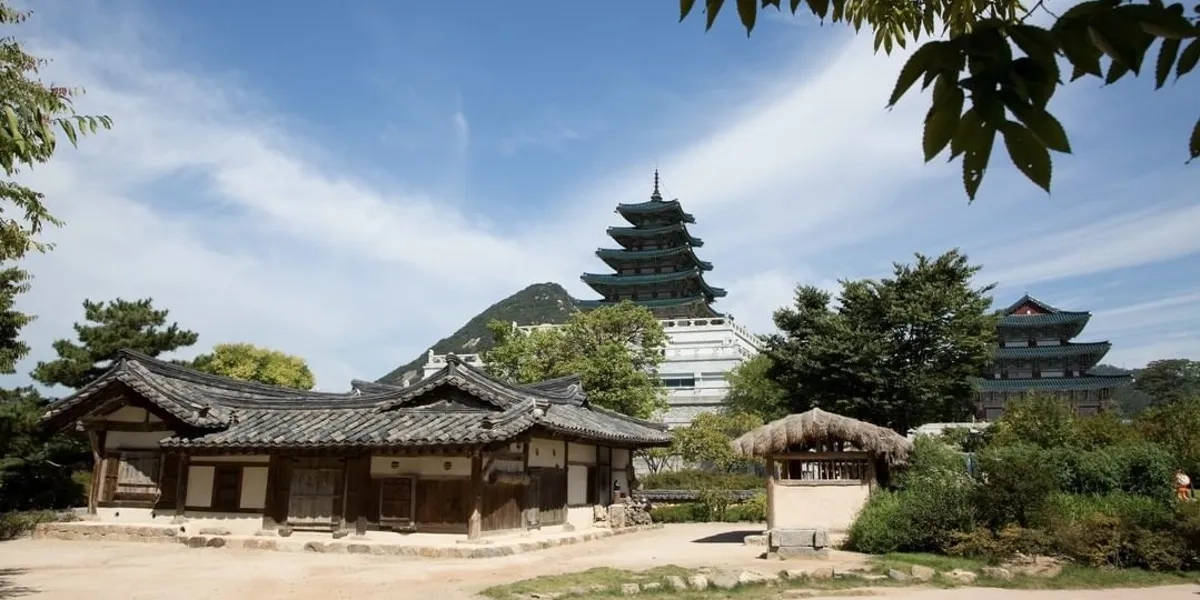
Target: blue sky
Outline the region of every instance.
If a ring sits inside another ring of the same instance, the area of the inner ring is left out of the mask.
[[[307,357],[323,390],[344,389],[351,377],[374,378],[407,361],[486,306],[532,282],[558,281],[579,297],[593,297],[577,275],[605,268],[591,251],[608,243],[603,229],[620,221],[612,206],[646,198],[653,169],[661,169],[666,192],[697,216],[702,257],[716,264],[709,281],[731,292],[718,306],[761,333],[798,282],[834,288],[838,279],[886,275],[892,262],[958,247],[984,266],[979,282],[998,282],[996,305],[1005,305],[1026,291],[1054,304],[1096,313],[1083,338],[1113,341],[1107,362],[1132,367],[1156,358],[1200,355],[1200,165],[1184,165],[1187,133],[1196,118],[1197,77],[1153,93],[1150,79],[1131,79],[1105,89],[1094,79],[1067,86],[1050,105],[1068,129],[1076,154],[1056,156],[1053,193],[1046,195],[1016,173],[999,143],[976,203],[965,201],[957,164],[923,163],[918,140],[927,98],[911,95],[889,112],[883,104],[905,55],[881,56],[845,28],[780,14],[764,18],[748,40],[730,12],[707,34],[698,18],[677,24],[676,2],[356,3],[344,10],[325,3],[66,3],[43,6],[16,33],[35,53],[52,58],[45,79],[85,87],[79,110],[112,115],[116,126],[22,175],[68,223],[47,235],[58,248],[26,261],[36,278],[19,305],[39,318],[24,331],[33,351],[6,384],[28,381],[25,374],[82,315],[81,300],[150,296],[201,339],[184,358],[228,341],[248,341]]]

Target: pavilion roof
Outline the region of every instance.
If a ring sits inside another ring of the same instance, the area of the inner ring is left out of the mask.
[[[607,287],[651,286],[691,280],[695,280],[708,297],[723,297],[728,293],[723,289],[709,286],[703,279],[702,271],[698,269],[663,273],[633,275],[617,274],[598,274],[586,273],[581,276],[581,280],[594,288]]]
[[[658,227],[607,227],[607,234],[615,240],[635,238],[642,239],[650,239],[678,234],[682,240],[694,247],[699,247],[703,245],[703,241],[690,235],[684,223],[676,223]]]
[[[1029,359],[1060,358],[1080,356],[1092,356],[1101,357],[1109,351],[1111,344],[1105,340],[1100,342],[1074,343],[1028,347],[1020,347],[1006,346],[997,348],[994,355],[998,359]]]
[[[611,249],[597,249],[596,255],[614,268],[620,268],[620,265],[632,262],[650,262],[668,258],[683,258],[703,270],[707,271],[712,269],[712,263],[697,258],[691,247],[684,245],[672,248],[643,250]]]
[[[891,429],[814,408],[803,413],[792,414],[759,427],[744,434],[730,443],[737,454],[747,457],[763,457],[782,454],[802,449],[826,447],[835,443],[848,443],[856,449],[886,460],[891,465],[906,463],[913,444],[903,436]]]
[[[636,203],[622,203],[617,205],[616,211],[632,223],[636,225],[644,221],[644,217],[654,217],[680,221],[688,223],[695,223],[695,218],[690,214],[682,210],[681,203],[677,200],[664,201],[660,200],[651,200],[646,202]]]
[[[1100,389],[1124,386],[1132,383],[1132,378],[1127,375],[1086,375],[1078,377],[1050,377],[1019,379],[993,379],[973,378],[972,383],[980,392],[1016,392],[1027,391],[1034,392],[1043,391],[1047,392]]]

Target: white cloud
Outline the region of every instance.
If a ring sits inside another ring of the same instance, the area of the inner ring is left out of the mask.
[[[454,113],[452,119],[458,148],[461,152],[465,152],[470,144],[470,126],[464,112],[460,109]]]

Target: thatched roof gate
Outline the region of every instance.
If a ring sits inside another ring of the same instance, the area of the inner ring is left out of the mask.
[[[890,429],[814,408],[806,412],[790,415],[764,425],[744,434],[731,442],[736,453],[745,457],[764,457],[806,450],[827,450],[833,448],[843,448],[848,443],[855,450],[867,452],[884,461],[890,466],[905,464],[912,448],[911,441]]]

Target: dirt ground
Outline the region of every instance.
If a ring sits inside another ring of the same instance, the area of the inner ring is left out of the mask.
[[[218,549],[190,549],[174,544],[106,543],[24,539],[0,543],[0,598],[75,599],[134,599],[293,598],[298,600],[429,598],[452,600],[470,598],[486,587],[541,575],[578,571],[599,566],[634,569],[671,564],[687,567],[715,566],[726,567],[743,566],[774,571],[793,564],[755,558],[761,548],[742,546],[741,538],[752,532],[725,524],[685,524],[559,548],[494,559],[450,560]],[[1157,600],[1200,598],[1200,586],[1179,586],[1146,590],[1023,592],[995,590],[887,590],[888,599],[933,600],[968,597],[982,599],[1067,599],[1104,600],[1151,595]],[[862,563],[859,555],[836,553],[822,564],[844,569]]]

